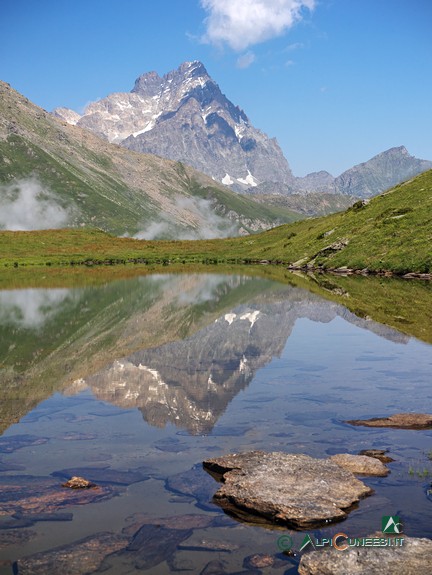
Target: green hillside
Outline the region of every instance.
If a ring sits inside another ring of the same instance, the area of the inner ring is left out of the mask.
[[[211,221],[214,228],[251,231],[302,217],[287,209],[261,205],[246,197],[241,197],[189,167],[151,155],[135,153],[107,142],[84,130],[61,121],[36,106],[5,83],[0,82],[0,184],[7,184],[24,179],[36,179],[42,186],[55,195],[57,201],[70,215],[70,225],[97,227],[114,234],[135,234],[151,223],[168,222],[173,237],[189,231],[197,233]],[[0,189],[0,202],[5,192]]]
[[[139,260],[145,263],[250,263],[262,260],[302,267],[332,269],[346,267],[357,270],[386,271],[402,274],[410,272],[427,273],[432,272],[432,170],[373,199],[367,204],[359,202],[345,212],[285,225],[251,236],[214,240],[184,241],[141,241],[124,238],[116,238],[95,230],[51,230],[36,232],[0,232],[0,265],[43,264],[113,263]]]

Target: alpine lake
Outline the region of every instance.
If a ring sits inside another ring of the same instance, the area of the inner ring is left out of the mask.
[[[386,278],[297,275],[263,266],[253,275],[241,268],[222,274],[217,268],[200,273],[146,273],[138,269],[129,277],[102,278],[92,269],[68,280],[46,273],[0,283],[0,575],[53,573],[125,575],[140,572],[163,575],[173,573],[260,573],[248,567],[248,557],[257,553],[272,556],[272,564],[261,572],[281,575],[298,573],[299,555],[284,554],[283,537],[289,536],[296,551],[307,533],[316,538],[330,538],[340,531],[357,538],[381,530],[383,516],[399,516],[405,535],[432,538],[432,430],[356,427],[344,422],[409,412],[432,413],[432,282]],[[279,451],[325,458],[337,453],[357,454],[363,449],[383,449],[393,460],[388,477],[360,477],[375,492],[358,503],[343,521],[305,532],[231,516],[211,500],[219,485],[201,466],[207,458],[253,450]],[[96,488],[71,490],[61,486],[74,475],[94,482]]]

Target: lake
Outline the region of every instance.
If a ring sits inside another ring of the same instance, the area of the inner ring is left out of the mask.
[[[384,279],[355,278],[314,280],[313,288],[304,289],[304,279],[292,277],[281,283],[258,276],[210,274],[154,274],[92,285],[15,288],[0,289],[0,573],[61,573],[67,564],[73,573],[103,573],[120,575],[142,571],[157,574],[202,572],[211,561],[206,573],[241,573],[245,558],[256,552],[271,555],[275,562],[265,573],[296,574],[298,558],[282,555],[280,537],[289,534],[298,550],[305,532],[235,520],[211,501],[218,484],[202,468],[202,460],[228,453],[258,449],[305,454],[319,458],[371,448],[386,449],[393,460],[389,477],[361,478],[375,493],[360,502],[344,522],[309,531],[316,537],[329,537],[342,530],[353,538],[380,531],[382,516],[400,516],[406,535],[432,537],[432,500],[427,497],[432,482],[432,430],[407,430],[354,427],[343,422],[412,411],[430,413],[432,404],[431,285]],[[67,490],[59,486],[72,475],[81,475],[99,485],[99,490]],[[132,537],[141,528],[141,541]]]

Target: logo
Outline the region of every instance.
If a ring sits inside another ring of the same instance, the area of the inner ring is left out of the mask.
[[[402,533],[403,529],[403,525],[400,521],[400,516],[382,516],[382,532],[390,534],[398,534]]]
[[[293,540],[291,536],[289,535],[284,535],[278,538],[277,545],[280,551],[285,552],[286,552],[290,551],[293,546]]]
[[[300,547],[299,551],[302,552],[308,545],[312,545],[312,546],[315,550],[315,546],[313,541],[310,535],[308,533],[304,538]]]
[[[351,548],[368,547],[402,547],[405,541],[404,537],[394,537],[393,534],[403,534],[403,525],[399,516],[382,516],[381,528],[383,533],[389,535],[386,537],[373,536],[367,537],[351,537],[342,531],[330,536],[323,538],[317,538],[308,533],[304,534],[301,543],[298,548],[299,553],[311,550],[318,550],[325,547],[331,547],[339,551],[344,551]],[[279,550],[287,554],[295,556],[297,552],[294,540],[291,535],[286,534],[281,536],[277,541],[277,545]]]

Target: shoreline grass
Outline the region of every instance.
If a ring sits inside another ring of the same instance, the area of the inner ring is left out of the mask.
[[[432,169],[367,202],[360,201],[346,211],[322,217],[282,225],[254,235],[220,239],[200,240],[161,240],[153,241],[114,236],[97,229],[79,228],[33,231],[0,231],[0,274],[4,268],[26,266],[45,266],[110,265],[133,263],[151,265],[196,264],[213,265],[252,264],[263,262],[290,266],[296,269],[354,270],[377,274],[384,273],[399,275],[414,273],[432,275]]]

